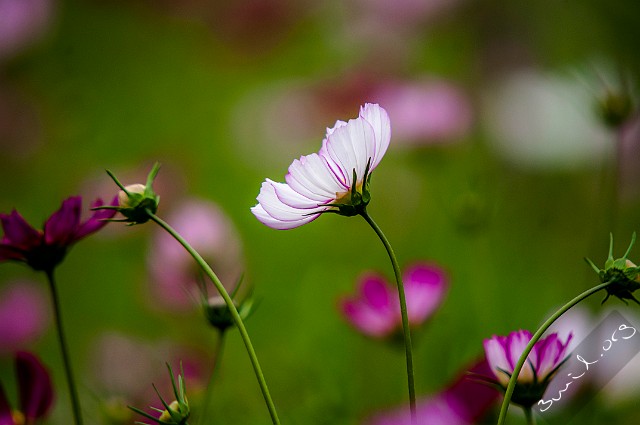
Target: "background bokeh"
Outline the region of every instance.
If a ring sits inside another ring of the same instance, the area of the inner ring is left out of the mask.
[[[450,276],[450,290],[435,318],[415,335],[416,389],[422,395],[436,393],[482,354],[482,339],[521,328],[533,330],[556,307],[598,281],[582,257],[603,264],[612,231],[617,255],[622,255],[640,219],[639,175],[640,131],[634,112],[619,127],[606,127],[596,107],[607,93],[628,93],[634,100],[640,67],[637,1],[462,0],[382,1],[240,0],[236,1],[0,0],[0,73],[0,212],[16,209],[37,226],[70,195],[82,194],[86,205],[96,197],[111,198],[117,190],[103,170],[108,167],[126,183],[142,182],[155,160],[163,164],[156,188],[162,199],[158,215],[166,217],[192,198],[214,202],[229,218],[241,243],[243,279],[252,285],[260,306],[247,325],[284,424],[359,424],[376,412],[402,405],[406,397],[403,349],[361,336],[339,315],[338,299],[354,290],[356,278],[367,269],[393,276],[384,248],[362,219],[328,215],[296,230],[276,231],[261,225],[249,211],[265,177],[281,182],[292,159],[318,150],[326,128],[356,115],[360,104],[377,101],[391,114],[392,140],[388,153],[373,175],[370,211],[390,239],[403,266],[418,260],[437,262]],[[66,325],[88,424],[105,424],[100,401],[110,396],[107,376],[127,376],[127,357],[100,367],[105,339],[132,342],[158,377],[178,346],[207,362],[217,339],[196,308],[181,312],[158,301],[148,264],[157,230],[152,224],[128,228],[115,223],[76,245],[56,272]],[[211,424],[267,424],[268,416],[240,338],[230,330],[213,391]],[[54,331],[52,326],[30,346],[53,371],[58,393],[50,424],[69,423],[69,408]],[[619,401],[599,397],[589,405],[586,423],[636,424],[639,391]],[[34,280],[46,288],[44,277],[18,264],[0,266],[0,289],[17,279]],[[0,357],[0,375],[5,388],[14,388],[11,357]],[[12,2],[34,7],[12,15]],[[594,312],[600,310],[598,296],[584,303]],[[631,257],[640,260],[638,247]]]

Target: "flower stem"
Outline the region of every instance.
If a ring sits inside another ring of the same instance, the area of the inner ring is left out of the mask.
[[[544,322],[532,337],[529,343],[525,348],[513,370],[503,400],[497,425],[504,425],[506,416],[514,389],[521,370],[529,354],[538,340],[541,338],[544,333],[557,319],[574,306],[586,298],[610,285],[613,281],[609,281],[589,289],[576,297],[563,306]]]
[[[527,425],[536,425],[536,421],[534,416],[532,412],[532,408],[530,407],[526,407],[524,408],[523,408],[526,420],[527,420]]]
[[[273,424],[278,425],[280,424],[274,404],[269,391],[261,368],[254,349],[243,322],[231,298],[215,273],[195,249],[185,240],[167,223],[147,209],[146,211],[150,219],[156,223],[166,231],[180,243],[189,253],[212,281],[229,309],[235,324],[239,331],[247,351],[271,418]]]
[[[214,350],[212,366],[212,370],[210,376],[209,381],[207,386],[203,397],[200,417],[197,423],[204,423],[207,417],[214,379],[216,375],[219,368],[219,364],[221,357],[223,349],[226,332],[225,330],[220,330],[217,342]]]
[[[400,305],[404,340],[406,359],[406,364],[408,380],[408,385],[410,409],[413,424],[417,424],[415,393],[413,362],[411,336],[408,319],[405,294],[399,266],[394,252],[388,240],[380,228],[364,209],[361,213],[362,216],[372,228],[381,240],[390,258],[394,272],[398,290]]]
[[[60,348],[62,355],[65,373],[70,395],[72,409],[74,417],[74,423],[77,425],[82,425],[83,423],[81,409],[73,375],[70,358],[68,352],[68,348],[63,328],[60,304],[54,277],[54,273],[53,270],[47,270],[46,273],[49,284],[52,300],[55,321]]]

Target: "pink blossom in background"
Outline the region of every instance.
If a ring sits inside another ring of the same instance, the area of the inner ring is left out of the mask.
[[[0,0],[0,61],[9,57],[17,53],[21,50],[27,47],[43,35],[50,23],[52,17],[54,5],[52,0]]]
[[[619,145],[618,149],[619,185],[622,198],[626,200],[635,200],[640,199],[640,168],[638,165],[638,158],[640,158],[640,114],[637,114],[624,124],[619,132]]]
[[[42,286],[30,281],[19,280],[8,283],[0,288],[0,355],[5,355],[25,348],[37,340],[48,328],[51,320],[48,300],[46,292]]]
[[[359,293],[352,297],[348,297],[341,301],[341,309],[344,316],[351,325],[366,335],[377,338],[384,338],[402,329],[402,322],[397,289],[395,283],[389,283],[382,276],[368,272],[358,279]],[[432,316],[443,300],[448,284],[448,278],[442,269],[435,265],[427,263],[418,263],[406,269],[403,276],[409,322],[411,327],[418,327]]]
[[[462,90],[452,83],[444,81],[411,81],[401,82],[394,82],[382,83],[372,94],[373,99],[385,106],[394,125],[394,139],[400,144],[418,146],[432,143],[457,141],[467,135],[471,128],[473,119],[472,108],[469,100]]]
[[[486,385],[477,382],[467,373],[483,375],[491,372],[487,362],[483,359],[461,374],[445,389],[439,393],[417,401],[416,409],[418,425],[471,425],[482,419],[495,403],[499,396],[498,391]],[[366,420],[362,425],[413,425],[408,407],[404,406],[393,411],[380,413]]]
[[[232,222],[217,205],[211,202],[197,199],[189,199],[178,203],[179,207],[168,214],[165,220],[194,247],[210,265],[228,291],[232,291],[244,271],[241,241]],[[150,286],[158,302],[164,307],[180,310],[190,309],[197,306],[200,298],[199,283],[202,278],[209,282],[188,252],[166,232],[158,230],[154,236],[148,258],[148,264],[150,276]],[[208,293],[216,293],[213,284],[208,283]]]

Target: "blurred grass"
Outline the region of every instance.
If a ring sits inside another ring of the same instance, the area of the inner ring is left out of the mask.
[[[307,227],[281,233],[262,226],[249,212],[264,177],[280,180],[293,157],[259,167],[236,148],[230,122],[240,98],[275,80],[335,76],[362,57],[330,43],[330,5],[295,26],[279,46],[254,58],[239,53],[215,38],[203,25],[164,16],[143,2],[67,1],[61,4],[57,23],[49,39],[9,65],[6,76],[35,102],[44,122],[44,145],[34,154],[23,159],[0,155],[0,211],[17,207],[31,223],[41,223],[62,199],[81,190],[85,180],[105,168],[131,168],[157,160],[183,172],[188,183],[184,195],[196,195],[218,202],[235,222],[244,241],[248,276],[263,303],[247,324],[284,424],[354,424],[375,411],[400,404],[405,400],[404,353],[358,335],[337,316],[336,299],[352,290],[356,276],[371,268],[392,276],[385,251],[360,218],[323,217]],[[545,173],[513,169],[487,151],[479,130],[463,145],[390,152],[374,174],[371,213],[390,238],[402,265],[417,260],[434,260],[448,270],[452,282],[446,301],[431,323],[416,338],[417,387],[420,394],[436,392],[482,352],[482,338],[520,328],[534,329],[551,310],[597,280],[581,259],[587,254],[599,264],[605,257],[609,230],[615,231],[617,253],[624,249],[640,214],[638,204],[620,207],[615,226],[608,223],[599,170]],[[637,69],[638,29],[621,10],[636,4],[629,1],[606,5],[594,0],[587,2],[470,2],[456,18],[427,30],[430,41],[417,45],[411,73],[434,72],[457,78],[472,88],[482,75],[477,59],[490,24],[499,21],[534,47],[540,63],[557,67],[605,50]],[[75,247],[57,272],[67,331],[81,388],[89,388],[91,346],[100,331],[117,329],[152,340],[169,337],[185,343],[212,345],[214,336],[197,315],[176,316],[149,309],[145,261],[152,224],[124,233],[92,237]],[[263,424],[268,418],[240,339],[231,331],[214,394],[215,423]],[[56,411],[50,423],[62,423],[68,408],[55,338],[51,330],[36,349],[54,370],[58,393]],[[0,281],[24,275],[45,281],[24,267],[6,264],[0,268]],[[0,358],[1,380],[10,379],[11,362]]]

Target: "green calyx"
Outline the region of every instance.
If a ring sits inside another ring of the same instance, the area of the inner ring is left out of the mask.
[[[636,233],[634,232],[629,246],[623,257],[616,259],[613,256],[613,236],[610,234],[610,245],[608,258],[605,263],[604,269],[599,269],[589,258],[584,258],[598,275],[602,283],[611,282],[606,288],[607,294],[602,303],[608,300],[609,296],[615,296],[627,304],[627,300],[632,300],[640,305],[640,302],[633,296],[633,292],[640,288],[640,268],[627,259],[636,240]]]
[[[132,410],[157,424],[164,425],[186,425],[190,414],[190,409],[188,401],[186,397],[186,392],[184,378],[184,372],[181,364],[181,372],[178,376],[178,381],[177,385],[172,369],[167,362],[167,366],[170,376],[175,400],[169,404],[165,401],[159,393],[155,385],[153,387],[162,404],[165,409],[151,408],[160,414],[157,418],[135,407],[127,406]],[[150,425],[144,422],[136,422],[135,424]]]
[[[335,213],[341,215],[350,217],[363,214],[371,199],[370,188],[370,183],[371,177],[370,168],[371,158],[369,158],[365,170],[361,187],[358,187],[357,182],[358,180],[356,170],[353,168],[353,179],[351,191],[341,199],[342,202],[338,202],[331,204],[327,205],[337,209],[327,210],[323,213]]]
[[[207,293],[205,282],[201,280],[201,303],[205,317],[210,325],[222,332],[226,331],[227,329],[235,324],[231,311],[222,298],[218,297],[210,298]],[[235,304],[239,315],[244,322],[254,311],[257,305],[253,297],[251,288],[248,294],[245,295],[241,301],[236,302],[237,294],[243,282],[243,278],[241,277],[230,295]]]
[[[129,225],[141,224],[146,222],[150,219],[149,212],[155,214],[158,208],[160,198],[154,191],[152,186],[160,168],[160,164],[156,162],[147,177],[146,185],[138,184],[124,186],[111,171],[107,170],[107,172],[121,190],[118,196],[119,202],[119,206],[112,206],[100,207],[97,209],[114,209],[124,216],[124,219],[108,220],[118,222],[125,222]]]

